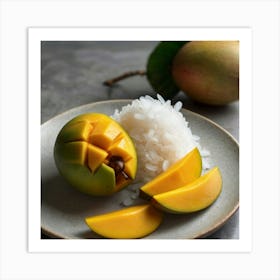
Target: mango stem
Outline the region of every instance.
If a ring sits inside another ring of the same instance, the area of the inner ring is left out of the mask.
[[[107,80],[103,82],[103,85],[110,86],[111,86],[120,81],[127,78],[138,75],[142,76],[146,75],[146,71],[144,70],[135,70],[137,71],[132,71],[126,72],[121,75],[111,79]]]

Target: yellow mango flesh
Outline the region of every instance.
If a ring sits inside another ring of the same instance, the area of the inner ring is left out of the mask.
[[[96,123],[90,136],[89,142],[93,143],[92,144],[102,148],[106,150],[113,144],[114,140],[118,137],[121,132],[118,125],[117,124],[112,122],[103,121],[101,122]]]
[[[184,185],[196,179],[201,175],[202,167],[202,162],[200,154],[197,148],[195,148],[181,159],[171,166],[164,172],[140,188],[140,195],[144,197],[151,197],[157,194],[175,189]]]
[[[95,172],[97,168],[101,165],[108,156],[108,153],[102,149],[96,146],[89,144],[87,149],[88,161],[88,165],[92,172]]]
[[[198,211],[203,209],[209,206],[217,199],[221,192],[222,188],[222,177],[219,168],[215,167],[205,174],[193,182],[175,190],[170,191],[153,196],[152,203],[155,207],[159,208],[164,211],[174,213],[188,213]]]
[[[108,149],[109,152],[113,155],[120,155],[123,159],[127,161],[128,160],[131,158],[131,154],[129,153],[130,147],[130,143],[125,140],[126,139],[121,138],[120,140],[113,143]]]
[[[98,113],[86,113],[78,116],[70,121],[62,128],[57,137],[54,149],[54,156],[56,165],[60,173],[68,182],[79,190],[88,194],[102,196],[112,194],[128,185],[136,177],[137,163],[137,157],[135,148],[133,142],[129,136],[120,125],[108,116]],[[111,156],[120,156],[124,162],[124,171],[129,178],[122,178],[121,173],[116,173],[114,169],[109,165]],[[118,143],[122,143],[120,146]]]
[[[140,205],[128,207],[123,209],[100,215],[89,217],[85,219],[85,221],[91,230],[102,236],[107,238],[120,239],[127,239],[140,238],[145,236],[151,233],[156,230],[162,221],[163,217],[163,213],[159,211],[150,205],[146,204],[144,205]]]

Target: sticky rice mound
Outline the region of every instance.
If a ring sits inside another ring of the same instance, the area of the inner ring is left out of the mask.
[[[183,157],[195,147],[200,148],[199,142],[199,137],[192,134],[189,124],[183,115],[180,111],[183,105],[179,100],[173,107],[170,100],[165,101],[159,94],[156,99],[147,95],[133,101],[129,104],[123,107],[120,111],[116,110],[112,116],[117,121],[121,124],[128,133],[134,142],[137,151],[138,159],[138,168],[136,180],[143,182],[149,181],[164,171],[178,160]]]

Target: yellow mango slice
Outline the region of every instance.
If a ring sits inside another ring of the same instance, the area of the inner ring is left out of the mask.
[[[128,207],[123,209],[100,215],[85,218],[85,221],[90,228],[95,232],[100,235],[107,238],[120,239],[129,239],[140,238],[145,236],[151,233],[157,229],[163,219],[163,213],[155,208],[148,204],[143,204],[145,205],[140,205]]]
[[[168,212],[175,213],[186,213],[198,211],[203,209],[209,206],[217,199],[221,192],[222,188],[222,177],[219,168],[215,167],[205,174],[191,183],[177,189],[163,193],[153,196],[151,203],[156,207]]]
[[[164,172],[159,175],[149,182],[140,188],[141,193],[139,194],[143,197],[151,197],[157,194],[169,191],[175,189],[184,185],[196,179],[201,175],[202,167],[202,162],[200,154],[197,148],[195,148],[191,151],[184,157],[171,166]]]
[[[130,184],[135,179],[137,168],[137,156],[133,141],[122,127],[114,120],[105,114],[97,113],[88,113],[77,116],[64,125],[57,137],[54,148],[54,157],[56,165],[61,175],[73,186],[83,192],[93,195],[99,196],[110,195],[120,190]]]
[[[100,148],[90,144],[89,143],[87,152],[88,158],[88,165],[92,172],[96,172],[95,171],[104,161],[107,158],[108,154],[107,152]]]

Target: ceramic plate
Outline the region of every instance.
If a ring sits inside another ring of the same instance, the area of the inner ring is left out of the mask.
[[[52,237],[68,239],[90,239],[102,238],[91,231],[85,223],[84,218],[89,216],[107,212],[122,208],[122,203],[132,190],[125,189],[120,192],[109,197],[98,198],[85,195],[77,191],[66,183],[64,179],[60,176],[55,165],[53,157],[53,149],[57,134],[65,123],[77,115],[88,112],[98,112],[110,115],[118,108],[119,109],[131,102],[131,100],[114,100],[94,103],[75,108],[60,115],[41,125],[41,226],[44,233]],[[204,210],[191,214],[177,215],[167,214],[159,228],[151,234],[145,237],[151,239],[189,239],[205,237],[216,230],[226,222],[234,213],[238,209],[239,201],[239,146],[235,139],[227,132],[222,128],[208,119],[190,111],[182,109],[182,112],[188,121],[193,134],[200,136],[200,144],[211,152],[211,166],[219,166],[223,179],[223,189],[221,195],[211,206]]]

